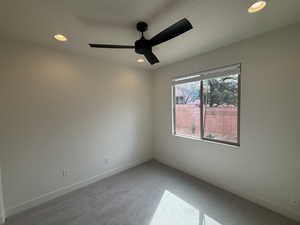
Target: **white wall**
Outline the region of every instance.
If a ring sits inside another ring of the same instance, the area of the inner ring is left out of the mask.
[[[300,201],[300,180],[299,176],[300,166],[299,130],[300,126],[299,112],[300,56],[300,23],[255,38],[243,41],[221,49],[158,69],[155,73],[153,90],[154,96],[153,104],[154,114],[154,157],[160,161],[196,176],[216,185],[291,217],[300,220],[300,208],[296,209],[290,206],[289,202],[292,198]],[[242,62],[242,71],[241,78],[242,82],[241,109],[241,144],[240,148],[171,136],[171,78],[190,73],[231,64]]]
[[[151,77],[147,72],[104,62],[95,59],[62,53],[55,50],[42,48],[23,42],[1,42],[0,61],[0,98],[2,106],[0,112],[1,121],[0,138],[0,160],[1,158],[5,210],[9,215],[54,197],[71,188],[77,187],[97,179],[117,171],[142,162],[152,157],[151,114]],[[62,176],[62,169],[68,169],[68,176]],[[106,158],[110,161],[105,163]]]
[[[4,223],[5,219],[5,215],[4,208],[3,199],[2,186],[1,171],[1,167],[0,169],[0,224]]]

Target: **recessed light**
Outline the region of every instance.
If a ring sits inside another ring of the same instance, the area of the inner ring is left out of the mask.
[[[61,34],[58,34],[54,35],[54,38],[59,41],[67,41],[68,40],[67,37]]]
[[[248,12],[250,13],[254,13],[259,11],[263,9],[267,4],[267,2],[265,1],[256,1],[248,8]]]
[[[142,58],[141,58],[137,59],[137,61],[138,63],[142,63],[146,61]]]

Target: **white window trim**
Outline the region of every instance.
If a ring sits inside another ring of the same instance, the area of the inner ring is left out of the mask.
[[[241,85],[241,63],[237,63],[239,64],[235,64],[207,70],[190,74],[177,77],[172,80],[172,90],[171,94],[172,98],[172,128],[171,126],[172,135],[178,137],[186,138],[190,139],[203,141],[212,143],[221,144],[238,147],[240,146],[240,113]],[[181,134],[176,134],[176,130],[175,125],[176,121],[176,110],[175,108],[176,104],[175,89],[175,85],[196,81],[199,81],[212,78],[226,76],[235,75],[237,74],[239,75],[238,86],[238,128],[237,126],[238,132],[238,139],[237,143],[230,142],[218,140],[214,140],[203,137],[202,128],[200,132],[200,136],[192,136]]]

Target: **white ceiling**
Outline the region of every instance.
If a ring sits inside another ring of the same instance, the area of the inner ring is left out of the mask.
[[[46,46],[68,50],[74,53],[95,56],[107,60],[111,60],[130,65],[147,68],[155,68],[215,49],[246,38],[286,25],[300,21],[300,0],[268,0],[268,6],[262,11],[255,14],[248,14],[247,9],[251,0],[42,0],[3,0],[0,6],[0,33],[6,38],[31,41]],[[131,50],[90,49],[87,43],[132,44],[138,39],[140,34],[135,29],[136,22],[143,20],[149,23],[149,30],[145,36],[151,37],[163,29],[184,17],[190,20],[193,25],[194,29],[170,41],[155,47],[153,51],[159,58],[162,63],[152,67],[146,63],[138,66],[135,60],[140,57]],[[55,41],[52,36],[57,33],[63,33],[70,39],[65,43]]]

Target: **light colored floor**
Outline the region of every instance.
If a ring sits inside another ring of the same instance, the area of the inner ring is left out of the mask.
[[[151,161],[142,165],[98,182],[87,187],[71,193],[40,206],[8,219],[6,224],[9,225],[295,225],[300,223],[294,222],[271,211],[263,208],[190,176],[173,169],[169,168],[154,161]]]

